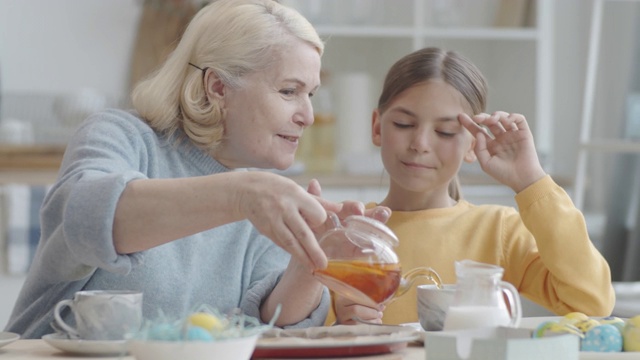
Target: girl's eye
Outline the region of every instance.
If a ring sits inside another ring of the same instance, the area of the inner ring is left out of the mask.
[[[456,133],[453,133],[441,131],[436,131],[436,133],[440,136],[447,138],[450,138],[456,135]]]
[[[398,128],[403,129],[404,129],[412,127],[412,125],[410,124],[401,123],[397,122],[393,122],[393,125]]]

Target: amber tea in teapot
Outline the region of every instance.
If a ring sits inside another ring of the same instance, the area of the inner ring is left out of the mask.
[[[314,276],[334,292],[346,297],[361,304],[373,307],[390,302],[394,298],[402,295],[408,291],[415,280],[420,276],[428,277],[431,281],[440,287],[441,281],[437,273],[430,268],[422,267],[413,269],[403,276],[401,274],[402,269],[397,256],[393,249],[398,243],[398,239],[392,231],[382,223],[370,218],[362,216],[351,216],[345,219],[345,225],[341,226],[336,216],[331,214],[335,227],[323,235],[319,243],[328,258],[328,268],[314,271]]]
[[[399,286],[401,279],[401,269],[399,264],[372,264],[360,261],[329,261],[328,265],[326,269],[316,271],[315,276],[323,279],[325,284],[331,288],[327,283],[334,283],[333,288],[344,288],[343,292],[349,292],[350,294],[343,294],[351,298],[355,296],[358,298],[366,297],[375,303],[383,303],[393,296]]]

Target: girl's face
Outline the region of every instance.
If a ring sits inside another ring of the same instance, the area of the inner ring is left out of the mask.
[[[372,126],[372,140],[375,145],[381,147],[382,160],[391,180],[389,196],[400,196],[399,203],[410,202],[405,205],[411,208],[411,203],[423,202],[427,201],[434,206],[445,206],[451,202],[448,193],[448,186],[453,177],[458,173],[463,161],[471,162],[475,160],[473,148],[475,142],[472,136],[457,120],[458,113],[471,113],[470,107],[462,95],[452,86],[440,80],[436,79],[420,83],[406,90],[393,99],[385,112],[381,114],[376,110],[373,115]]]
[[[243,77],[243,85],[239,88],[219,87],[213,91],[220,95],[225,113],[224,122],[224,139],[213,155],[219,162],[229,168],[238,168],[249,167],[285,169],[292,165],[299,140],[304,129],[313,123],[313,111],[310,99],[320,84],[320,75],[321,59],[316,49],[303,41],[296,39],[291,45],[277,52],[270,67],[263,71],[257,71]]]

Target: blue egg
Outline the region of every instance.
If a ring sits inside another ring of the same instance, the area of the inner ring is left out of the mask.
[[[189,326],[187,332],[187,339],[191,341],[207,341],[209,342],[214,340],[214,339],[210,332],[207,330],[201,327],[197,326]]]
[[[625,323],[625,321],[624,320],[618,317],[613,316],[609,316],[609,317],[602,318],[600,321],[601,324],[609,324],[615,326],[622,334]]]
[[[618,329],[613,325],[607,324],[603,324],[592,328],[586,332],[584,337],[581,341],[581,351],[594,352],[618,352],[622,351],[622,337]]]

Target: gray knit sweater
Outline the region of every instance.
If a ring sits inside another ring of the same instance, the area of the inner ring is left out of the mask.
[[[145,178],[175,178],[205,175],[231,171],[188,142],[179,143],[158,134],[134,114],[118,110],[109,110],[93,116],[83,123],[68,145],[57,181],[46,197],[41,212],[41,237],[35,257],[15,306],[6,330],[22,334],[23,338],[37,338],[52,332],[53,308],[59,300],[71,298],[79,290],[104,289],[138,290],[143,292],[143,310],[145,318],[154,319],[160,310],[169,316],[182,317],[199,305],[206,304],[225,312],[239,306],[246,314],[259,318],[259,306],[276,284],[289,259],[289,255],[260,233],[246,220],[225,225],[139,253],[124,255],[116,253],[112,239],[112,226],[117,202],[128,181]],[[291,327],[319,326],[323,324],[330,301],[326,290],[320,305],[309,318]],[[67,310],[65,322],[73,317]]]

